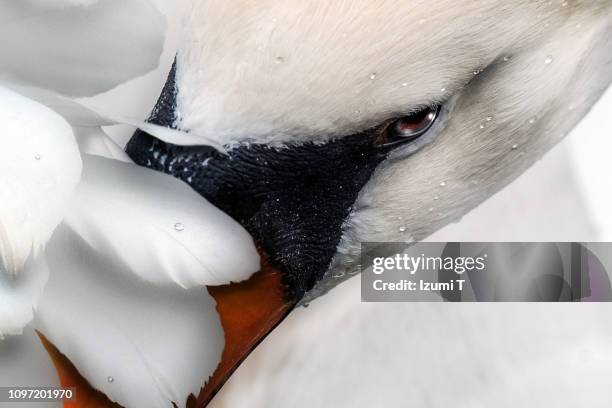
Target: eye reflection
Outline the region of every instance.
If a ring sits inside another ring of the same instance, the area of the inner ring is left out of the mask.
[[[427,107],[417,112],[400,118],[388,124],[383,130],[376,141],[376,145],[381,146],[385,146],[413,141],[427,132],[435,122],[438,116],[439,108],[437,105],[436,107]]]

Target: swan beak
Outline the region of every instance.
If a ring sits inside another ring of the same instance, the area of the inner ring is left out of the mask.
[[[250,233],[282,275],[283,288],[287,298],[298,301],[323,277],[336,253],[342,234],[342,226],[349,215],[361,190],[376,170],[377,166],[387,158],[388,150],[375,147],[376,132],[354,135],[321,143],[306,143],[281,147],[262,144],[249,144],[237,146],[223,154],[207,146],[182,146],[164,142],[142,131],[137,131],[125,150],[136,164],[169,174],[184,181],[214,205],[237,221]]]
[[[283,290],[283,286],[280,272],[266,261],[266,256],[262,256],[262,266],[261,271],[255,274],[248,280],[244,282],[215,287],[209,287],[209,291],[217,303],[217,308],[225,334],[226,343],[221,362],[217,369],[197,399],[189,399],[188,408],[201,408],[206,406],[241,363],[260,342],[291,312],[295,305],[294,301],[287,300]]]

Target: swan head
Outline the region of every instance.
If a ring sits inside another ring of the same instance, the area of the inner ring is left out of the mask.
[[[288,298],[316,297],[358,271],[360,243],[370,241],[418,241],[460,217],[513,180],[551,148],[582,118],[612,80],[611,6],[602,2],[570,1],[538,2],[522,1],[500,6],[496,1],[482,0],[458,6],[447,0],[375,3],[365,0],[356,2],[290,1],[253,4],[239,1],[198,1],[186,20],[184,38],[166,85],[149,121],[156,124],[185,131],[228,147],[225,155],[205,146],[178,146],[164,143],[139,130],[126,149],[135,162],[179,177],[250,230],[272,262],[281,268]]]

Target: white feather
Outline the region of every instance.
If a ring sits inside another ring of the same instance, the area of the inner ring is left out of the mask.
[[[127,267],[146,281],[158,284],[176,283],[185,288],[201,285],[217,285],[245,280],[259,268],[259,257],[251,237],[240,225],[209,203],[184,183],[169,176],[130,164],[93,156],[84,155],[84,168],[82,180],[64,221],[85,240],[89,245],[107,258]]]
[[[33,254],[37,255],[62,219],[65,206],[80,178],[81,166],[80,154],[70,125],[57,114],[46,107],[6,89],[0,87],[0,138],[3,147],[0,151],[0,240],[0,268],[4,273],[15,274],[24,266],[27,259]]]
[[[33,86],[3,81],[0,84],[26,97],[36,101],[48,107],[56,112],[68,121],[73,127],[92,127],[109,126],[117,124],[117,122],[71,98],[60,95],[54,91]]]
[[[17,275],[8,274],[0,269],[0,340],[9,335],[21,335],[24,327],[32,321],[34,312],[49,276],[49,272],[44,257],[41,256],[36,259],[30,258],[21,272]]]
[[[159,11],[147,0],[112,0],[98,1],[84,0],[24,1],[0,0],[0,78],[38,86],[74,96],[89,96],[106,91],[127,80],[146,73],[157,66],[164,42],[165,22]]]
[[[63,8],[77,6],[89,6],[98,2],[98,0],[29,0],[30,4],[34,4],[42,9],[48,9]]]
[[[61,226],[49,244],[48,255],[51,276],[41,301],[35,325],[75,366],[93,387],[102,391],[113,401],[130,408],[169,408],[173,401],[182,407],[190,393],[197,393],[217,366],[224,346],[223,332],[215,308],[215,303],[203,287],[186,290],[173,286],[162,287],[144,283],[112,258],[94,251],[69,229]],[[140,231],[145,238],[147,231]]]
[[[78,142],[80,150],[84,154],[96,155],[128,163],[133,163],[125,151],[110,137],[106,133],[101,127],[74,127],[75,136]]]
[[[118,122],[132,125],[165,142],[182,146],[197,146],[206,145],[214,148],[221,152],[225,153],[225,149],[222,144],[212,139],[189,132],[182,131],[157,125],[156,124],[139,121],[136,122],[125,119]]]
[[[49,356],[32,327],[28,326],[24,330],[23,336],[9,338],[4,341],[0,342],[0,384],[5,387],[60,387],[60,382],[55,368]],[[19,408],[63,408],[63,402],[25,402],[17,404]],[[10,407],[9,403],[0,403],[3,408]]]
[[[124,151],[120,152],[116,149],[123,150],[104,133],[99,131],[102,126],[125,125],[140,129],[155,137],[168,143],[185,146],[198,145],[207,145],[213,147],[221,152],[225,152],[224,146],[216,141],[190,132],[186,132],[164,127],[138,119],[114,114],[105,109],[66,97],[45,89],[10,83],[0,83],[18,93],[45,105],[55,111],[67,120],[75,129],[82,152],[114,158],[124,161],[130,161]]]

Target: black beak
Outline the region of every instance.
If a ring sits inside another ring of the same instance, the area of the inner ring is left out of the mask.
[[[236,219],[251,233],[267,255],[271,263],[282,271],[286,297],[296,302],[321,279],[329,266],[341,237],[343,224],[350,212],[360,191],[369,179],[380,162],[386,157],[386,153],[374,147],[374,135],[365,133],[320,144],[309,143],[278,148],[254,144],[234,148],[226,155],[206,146],[185,147],[165,143],[141,131],[137,131],[127,146],[127,152],[136,163],[171,175],[184,181],[215,205]]]

